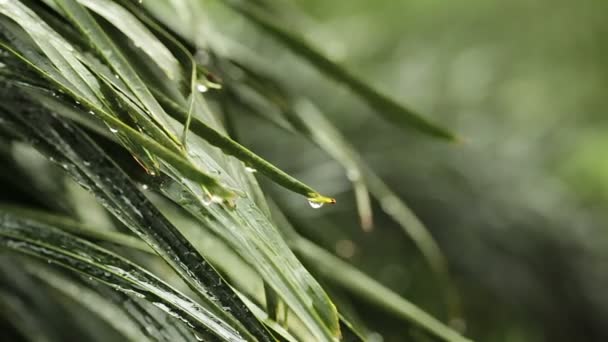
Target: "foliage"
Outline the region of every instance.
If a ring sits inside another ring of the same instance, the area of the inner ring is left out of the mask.
[[[368,340],[366,324],[350,322],[353,317],[319,282],[350,293],[416,328],[425,337],[452,341],[467,340],[461,334],[302,235],[292,227],[291,219],[259,187],[255,173],[303,197],[302,207],[318,208],[336,201],[277,167],[238,142],[236,124],[244,112],[314,143],[343,166],[353,186],[361,224],[367,231],[373,227],[371,197],[401,226],[422,253],[439,281],[439,292],[451,318],[459,319],[458,299],[452,285],[445,260],[431,234],[324,114],[318,112],[281,83],[298,80],[279,80],[265,72],[273,61],[252,59],[253,51],[231,54],[215,44],[234,44],[233,39],[212,32],[206,45],[188,35],[190,17],[210,9],[235,20],[238,13],[326,75],[347,86],[371,108],[397,126],[420,132],[419,140],[434,137],[454,139],[455,135],[399,104],[320,52],[304,39],[273,21],[271,5],[261,2],[86,0],[0,0],[1,93],[0,114],[3,172],[16,189],[0,208],[0,244],[7,253],[1,264],[8,290],[0,293],[0,300],[10,332],[24,339],[65,340],[63,328],[81,315],[87,318],[70,337],[75,340],[146,340],[307,341]],[[38,308],[57,307],[60,314]]]

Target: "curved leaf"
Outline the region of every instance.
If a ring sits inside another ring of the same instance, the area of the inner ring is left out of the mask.
[[[167,121],[166,113],[150,92],[140,77],[131,66],[121,52],[87,10],[75,0],[53,0],[65,13],[67,17],[87,38],[91,44],[105,61],[124,82],[143,106],[148,114],[164,131],[175,146],[180,146],[179,140],[173,135],[171,127]]]
[[[156,303],[158,307],[172,314],[188,323],[194,330],[206,334],[210,332],[220,338],[230,341],[245,341],[242,336],[227,323],[210,311],[194,302],[156,277],[127,260],[81,239],[72,236],[46,225],[37,222],[31,218],[23,218],[10,214],[1,212],[0,217],[0,246],[11,250],[30,255],[78,272],[107,284],[120,291],[138,297],[143,296]]]
[[[99,84],[94,77],[70,52],[75,50],[60,37],[55,35],[54,31],[47,26],[26,7],[17,2],[0,3],[0,13],[16,20],[19,25],[24,28],[29,28],[28,32],[44,51],[58,69],[57,69],[38,53],[36,48],[27,43],[27,38],[9,21],[4,17],[0,15],[0,27],[4,29],[2,33],[10,36],[9,41],[14,47],[5,42],[0,42],[0,46],[24,62],[45,79],[49,81],[62,91],[74,97],[76,101],[87,107],[90,113],[98,115],[114,130],[148,149],[180,170],[183,175],[203,184],[216,195],[229,199],[233,194],[218,183],[216,179],[199,170],[181,156],[147,136],[138,132],[123,122],[107,112],[106,108],[101,103],[99,99],[104,97],[99,88]],[[44,35],[48,32],[51,36],[51,39]],[[64,55],[55,52],[63,51]],[[87,88],[89,93],[83,93]]]
[[[294,53],[305,59],[327,76],[347,86],[356,94],[364,100],[381,115],[390,121],[400,126],[414,128],[429,135],[455,141],[459,140],[454,134],[397,103],[397,102],[373,88],[343,67],[329,59],[315,49],[302,38],[278,25],[271,19],[242,0],[223,0],[227,5],[248,19],[257,26],[286,46]]]
[[[112,1],[106,0],[77,0],[88,8],[101,16],[108,21],[131,39],[133,43],[152,59],[165,73],[172,81],[179,82],[182,77],[180,64],[170,51],[136,18],[128,11],[119,5]]]
[[[335,204],[335,199],[321,195],[320,193],[281,170],[249,150],[234,140],[214,129],[200,120],[194,118],[190,124],[190,129],[193,133],[209,142],[210,144],[219,148],[225,153],[233,156],[245,163],[249,167],[265,175],[273,181],[292,191],[307,197],[311,202],[324,204],[327,203]],[[180,121],[185,121],[187,117],[187,113],[179,106],[166,97],[159,93],[157,93],[160,102],[174,110],[167,111],[171,116]]]
[[[62,122],[48,113],[43,112],[21,112],[16,119],[15,127],[21,127],[26,136],[37,137],[34,145],[44,154],[51,157],[62,166],[83,186],[93,192],[100,202],[122,222],[147,243],[198,293],[206,300],[208,305],[217,307],[216,314],[227,320],[244,335],[255,334],[250,339],[271,340],[267,332],[216,272],[191,245],[176,228],[171,225],[145,197],[126,175],[84,134],[68,122]],[[4,116],[8,120],[12,117]]]
[[[393,313],[423,328],[431,334],[446,341],[470,342],[470,340],[464,337],[419,308],[343,261],[311,242],[303,238],[296,238],[291,240],[290,246],[319,274],[333,283],[359,296],[363,299],[376,304]]]

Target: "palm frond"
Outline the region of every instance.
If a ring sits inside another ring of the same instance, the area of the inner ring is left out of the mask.
[[[195,339],[215,341],[358,341],[366,338],[339,310],[315,276],[379,306],[442,340],[467,340],[425,312],[295,232],[288,221],[270,207],[254,172],[303,197],[315,208],[336,201],[290,175],[243,145],[227,128],[228,110],[236,105],[255,110],[242,90],[250,87],[261,98],[279,108],[278,124],[319,144],[345,168],[354,187],[362,225],[369,230],[372,225],[372,196],[404,227],[437,271],[446,273],[444,261],[431,236],[322,114],[301,112],[295,102],[273,82],[260,81],[262,88],[254,88],[255,78],[232,78],[227,68],[245,68],[243,63],[197,45],[155,15],[164,2],[148,4],[127,0],[17,0],[0,2],[0,127],[3,160],[34,190],[22,189],[24,197],[35,202],[8,201],[0,205],[0,247],[18,256],[24,266],[21,272],[70,303],[70,310],[81,307],[89,316],[111,328],[109,333],[127,340],[173,341]],[[248,7],[239,3],[236,8],[329,76],[348,85],[361,98],[398,125],[411,126],[428,134],[451,139],[455,136],[392,101]],[[49,191],[32,181],[31,164],[20,165],[11,154],[15,146],[28,146],[37,152],[38,176],[50,182],[79,185],[86,190],[87,201],[77,202],[69,191]],[[0,291],[0,303],[31,326],[39,318]],[[97,226],[93,211],[108,213],[108,221]],[[28,337],[27,325],[11,320],[15,330]],[[174,2],[196,11],[196,2]],[[89,213],[86,203],[94,200],[100,204]],[[81,335],[96,334],[97,329],[84,327]],[[205,52],[210,60],[201,63],[197,54]],[[39,334],[53,335],[45,324]],[[388,200],[399,203],[386,209]]]

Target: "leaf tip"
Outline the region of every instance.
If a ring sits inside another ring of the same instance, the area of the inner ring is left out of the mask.
[[[308,202],[312,208],[318,209],[319,208],[326,204],[333,204],[337,203],[335,198],[327,197],[317,193],[311,193],[308,198]]]

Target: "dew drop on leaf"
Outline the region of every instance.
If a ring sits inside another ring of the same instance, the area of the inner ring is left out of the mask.
[[[310,206],[314,209],[319,209],[319,208],[323,207],[323,203],[315,201],[314,199],[308,199],[308,202]]]
[[[206,85],[202,84],[197,84],[196,88],[198,92],[204,93],[208,91],[208,87]]]
[[[250,173],[254,173],[258,171],[254,168],[247,166],[246,165],[245,170]]]

